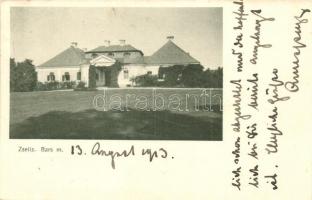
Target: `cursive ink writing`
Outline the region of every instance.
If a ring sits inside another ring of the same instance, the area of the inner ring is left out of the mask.
[[[259,183],[258,178],[259,174],[258,165],[256,165],[256,166],[248,171],[251,173],[251,177],[249,178],[250,180],[248,184],[253,186],[257,188],[258,188]]]
[[[277,125],[278,112],[278,108],[276,107],[274,107],[272,111],[273,112],[272,114],[268,116],[270,118],[271,122],[269,127],[267,127],[267,130],[269,130],[271,135],[270,140],[268,144],[265,145],[268,147],[264,149],[267,151],[267,154],[276,153],[278,152],[278,141],[277,136],[279,136],[283,135],[282,131],[280,130],[279,129]]]
[[[115,152],[111,150],[105,151],[107,150],[102,150],[100,146],[100,143],[97,142],[93,147],[91,153],[93,155],[106,156],[111,158],[111,165],[114,170],[115,168],[115,157],[127,157],[131,155],[134,156],[135,154],[134,150],[134,146],[132,144],[131,148],[127,151],[128,150],[124,150],[121,152]]]
[[[249,106],[255,109],[256,110],[258,110],[258,73],[254,73],[252,76],[254,77],[251,79],[247,79],[247,82],[251,83],[253,85],[252,88],[251,92],[252,91],[250,99],[250,103],[248,103],[248,107]],[[249,90],[249,88],[246,89]]]
[[[247,131],[246,129],[247,137],[250,139],[256,138],[254,137],[258,135],[258,134],[256,130],[257,129],[257,125],[258,124],[254,123],[250,126],[247,126]]]
[[[270,83],[269,86],[273,87],[273,94],[271,99],[268,99],[268,102],[272,104],[274,104],[279,101],[286,101],[290,99],[290,97],[288,96],[283,97],[279,97],[278,91],[278,87],[283,86],[284,84],[284,82],[280,80],[279,81],[278,73],[278,69],[274,68],[273,71],[273,78],[271,79],[273,83]]]
[[[270,182],[273,187],[272,189],[274,190],[278,189],[277,182],[277,174],[273,174],[273,175],[264,176],[264,178],[269,179],[271,179],[271,182]],[[269,183],[269,181],[266,182]]]
[[[256,150],[257,150],[257,143],[255,143],[252,145],[251,152],[248,153],[248,155],[256,159],[258,159],[258,154]],[[247,143],[250,144],[250,142]]]
[[[236,56],[237,56],[237,71],[240,72],[242,71],[243,65],[243,60],[242,53],[240,52],[236,52],[236,50],[232,49],[232,54]]]
[[[152,162],[155,156],[156,159],[157,158],[159,154],[162,158],[166,158],[167,156],[167,151],[165,149],[161,148],[160,147],[159,152],[155,151],[153,151],[150,149],[142,149],[142,155],[149,155],[149,161]]]
[[[235,123],[232,124],[233,128],[233,131],[238,132],[240,132],[240,119],[241,119],[245,120],[250,119],[251,115],[242,115],[241,110],[241,92],[242,88],[241,83],[240,85],[241,80],[231,80],[230,82],[235,85],[236,89],[237,90],[232,90],[233,94],[234,92],[233,96],[235,99],[235,103],[233,105],[235,112]]]
[[[238,25],[233,28],[235,30],[237,29],[242,30],[243,26],[243,21],[247,19],[243,16],[245,16],[249,15],[243,12],[245,12],[244,9],[244,4],[243,0],[239,0],[241,1],[235,1],[233,2],[234,4],[239,6],[237,11],[232,12],[236,15],[238,16],[234,18],[238,20],[237,21]]]
[[[296,35],[293,40],[294,40],[295,44],[293,47],[295,50],[295,52],[293,54],[295,61],[291,62],[295,65],[291,68],[293,69],[293,74],[292,81],[289,81],[285,83],[285,87],[288,91],[292,92],[296,92],[299,91],[299,85],[298,87],[299,79],[299,72],[300,62],[299,57],[301,53],[301,48],[306,48],[306,46],[305,44],[301,42],[301,32],[302,34],[301,28],[301,24],[306,23],[308,23],[308,19],[302,19],[303,15],[308,12],[310,12],[310,10],[308,9],[302,9],[300,16],[295,16],[296,21],[295,26],[295,31]]]
[[[234,158],[234,163],[237,164],[239,163],[240,153],[240,137],[237,137],[236,141],[235,142],[235,149],[236,150],[232,151],[233,156],[234,154],[235,160]]]
[[[232,171],[232,173],[234,176],[232,179],[233,183],[232,181],[232,186],[236,187],[239,191],[240,190],[241,182],[240,184],[240,179],[241,167],[238,167],[236,170]]]
[[[253,36],[250,36],[251,38],[255,40],[255,46],[254,46],[252,59],[250,59],[250,62],[253,64],[257,64],[258,56],[258,48],[269,48],[273,45],[269,44],[262,44],[260,43],[261,29],[261,23],[267,21],[273,21],[276,19],[272,18],[267,18],[260,15],[260,13],[263,11],[260,9],[258,10],[251,10],[251,13],[255,15],[261,19],[259,21],[257,18],[256,22],[255,31],[256,31]]]
[[[241,43],[243,36],[243,34],[241,33],[239,34],[238,34],[236,38],[236,42],[234,42],[234,45],[239,47],[240,48],[244,47],[243,46],[243,44]]]

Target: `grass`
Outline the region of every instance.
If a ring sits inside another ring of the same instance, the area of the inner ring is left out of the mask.
[[[195,102],[189,101],[187,104],[184,98],[181,102],[181,109],[188,105],[188,112],[176,112],[167,110],[151,111],[146,111],[138,110],[135,106],[136,98],[130,98],[129,111],[120,111],[110,110],[105,112],[95,110],[92,103],[94,96],[99,94],[103,94],[103,91],[86,91],[82,92],[74,91],[55,91],[53,92],[41,92],[11,93],[10,118],[10,138],[29,139],[117,139],[156,140],[222,140],[222,112],[216,112],[219,107],[218,102],[214,101],[214,112],[207,111],[203,110],[199,111],[194,111]],[[151,108],[152,96],[151,90],[133,89],[113,89],[105,91],[108,99],[114,95],[118,95],[124,100],[121,102],[123,109],[125,105],[124,98],[126,94],[139,95],[147,97],[148,102],[148,108]],[[165,99],[165,104],[168,104],[168,97],[173,94],[184,96],[186,92],[185,90],[175,90],[166,89],[157,91],[157,94],[162,95]],[[200,94],[200,90],[191,90],[186,93],[193,94]]]

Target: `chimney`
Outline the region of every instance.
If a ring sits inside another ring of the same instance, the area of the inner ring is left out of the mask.
[[[110,40],[106,40],[104,41],[105,45],[106,46],[110,46]]]
[[[71,47],[77,48],[78,44],[77,42],[72,42],[71,45]]]
[[[167,37],[168,40],[173,40],[174,38],[174,36],[172,35],[168,36]]]
[[[123,40],[118,40],[120,41],[120,45],[123,46],[124,46],[126,41],[122,39]]]

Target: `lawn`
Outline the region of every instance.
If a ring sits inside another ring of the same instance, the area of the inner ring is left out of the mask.
[[[150,89],[110,89],[105,91],[106,107],[106,111],[94,108],[94,96],[104,95],[104,91],[76,91],[29,92],[21,93],[11,93],[10,100],[10,138],[29,139],[125,139],[146,140],[150,139],[155,140],[222,140],[222,111],[220,111],[220,103],[217,97],[212,100],[212,105],[213,111],[206,111],[205,102],[203,98],[199,99],[199,107],[196,107],[195,95],[199,96],[203,90],[182,90],[162,89],[155,92],[159,98],[163,98],[165,106],[160,109],[153,111],[155,105],[153,99],[153,91]],[[171,109],[178,104],[170,104],[169,99],[173,94],[182,98],[179,105],[180,110]],[[222,90],[217,90],[212,92],[213,95],[222,94]],[[184,94],[188,94],[190,98],[186,100]],[[162,101],[158,102],[158,107],[162,105]],[[103,104],[99,104],[100,108],[104,108]],[[116,110],[116,106],[122,110]],[[138,104],[138,97],[140,101]]]

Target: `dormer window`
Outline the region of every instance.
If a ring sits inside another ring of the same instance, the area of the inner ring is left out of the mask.
[[[92,58],[96,58],[98,55],[99,54],[93,53],[92,54]]]

